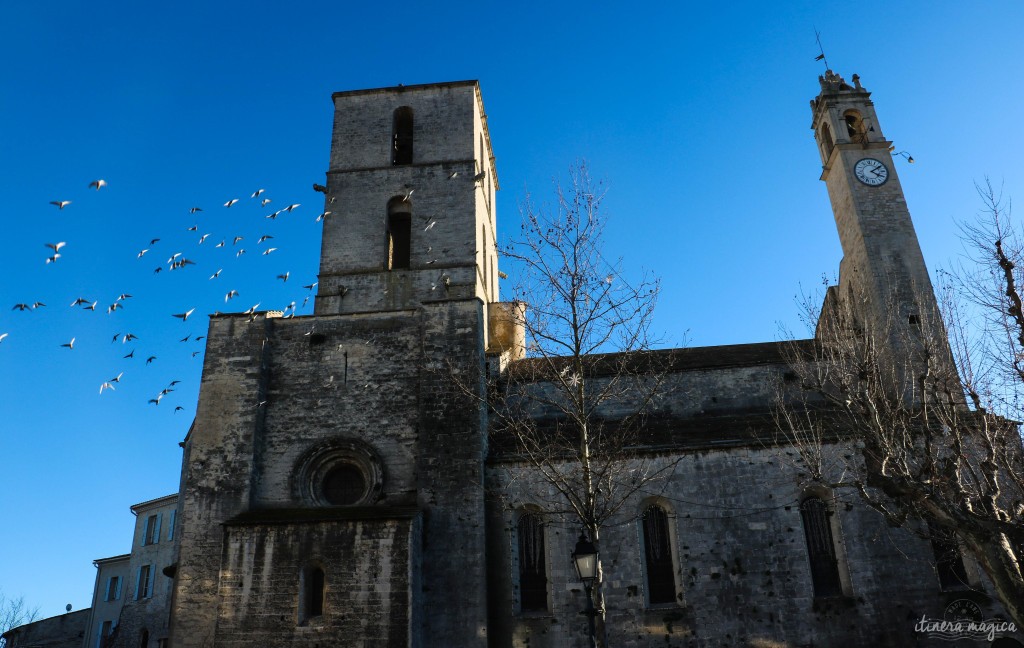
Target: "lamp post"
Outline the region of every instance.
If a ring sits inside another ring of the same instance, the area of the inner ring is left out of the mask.
[[[595,627],[595,613],[592,594],[593,586],[597,578],[597,573],[599,554],[595,547],[582,532],[572,554],[572,558],[579,578],[583,585],[587,596],[587,604],[586,613],[589,625],[589,644],[591,648],[596,648]]]

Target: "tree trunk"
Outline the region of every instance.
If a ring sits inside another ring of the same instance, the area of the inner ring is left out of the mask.
[[[1019,629],[1024,628],[1024,582],[1008,547],[1005,538],[1002,542],[989,538],[981,539],[968,532],[961,534],[968,547],[992,582],[997,595],[1010,618]]]

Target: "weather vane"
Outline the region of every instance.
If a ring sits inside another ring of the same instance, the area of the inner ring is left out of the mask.
[[[816,58],[815,56],[815,61],[823,61],[827,70],[830,69],[821,43],[820,37],[820,33],[815,29],[816,40],[818,45],[820,54]]]

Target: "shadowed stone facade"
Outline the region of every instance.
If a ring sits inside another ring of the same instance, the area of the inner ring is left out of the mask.
[[[319,281],[313,316],[286,318],[274,312],[211,317],[196,420],[185,441],[169,623],[170,647],[310,646],[582,648],[588,644],[584,594],[569,558],[580,529],[544,508],[548,486],[522,463],[510,440],[490,430],[485,389],[487,372],[514,371],[523,354],[522,330],[514,323],[522,305],[500,303],[495,242],[497,177],[479,86],[473,81],[336,93]],[[655,351],[633,359],[664,371],[671,396],[654,404],[638,452],[665,475],[626,501],[621,519],[601,537],[610,646],[929,646],[913,625],[924,615],[939,617],[952,599],[971,598],[995,615],[984,576],[966,559],[966,587],[944,589],[936,576],[936,555],[928,542],[890,526],[866,507],[805,486],[794,451],[779,442],[772,414],[776,385],[788,379],[787,359],[814,343],[805,341]],[[824,318],[843,300],[853,299],[866,317],[882,318],[886,305],[915,297],[913,308],[937,309],[891,155],[867,92],[828,71],[812,104],[814,131],[843,249],[839,287],[828,290]],[[613,422],[629,403],[609,401],[597,416]],[[886,168],[871,175],[858,179],[857,167],[867,157]],[[837,439],[833,452],[852,452]],[[599,364],[590,380],[604,380]]]

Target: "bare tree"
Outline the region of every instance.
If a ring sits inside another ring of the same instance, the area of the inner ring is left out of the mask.
[[[777,420],[785,441],[796,447],[811,479],[834,489],[852,489],[892,524],[939,542],[954,540],[976,558],[1016,626],[1024,628],[1024,466],[1019,425],[1005,415],[1019,415],[1024,321],[1018,289],[1021,249],[1008,230],[998,197],[989,188],[981,192],[987,203],[986,219],[965,229],[977,261],[940,288],[941,319],[932,295],[919,293],[915,304],[888,303],[881,318],[867,312],[867,300],[853,288],[832,290],[817,321],[814,344],[799,346],[789,361],[798,380],[780,384]]]
[[[592,180],[582,161],[571,169],[569,185],[557,187],[557,203],[551,209],[537,207],[528,197],[521,207],[522,225],[519,235],[501,249],[516,276],[512,298],[525,306],[519,310],[520,324],[525,328],[526,358],[508,364],[494,379],[488,390],[491,412],[492,446],[515,457],[508,470],[523,473],[517,483],[534,483],[532,495],[549,516],[563,519],[580,530],[599,549],[602,528],[623,511],[623,504],[672,466],[663,462],[657,466],[636,451],[647,411],[665,393],[665,367],[659,366],[660,355],[651,351],[650,321],[659,291],[659,280],[646,273],[629,281],[623,274],[620,261],[610,262],[604,257],[603,185]],[[598,645],[605,645],[605,610],[602,586],[604,575],[600,565],[594,591]]]
[[[24,600],[24,597],[10,598],[0,592],[0,648],[6,647],[6,640],[2,636],[10,630],[17,627],[34,621],[38,613],[38,609],[29,609]]]

